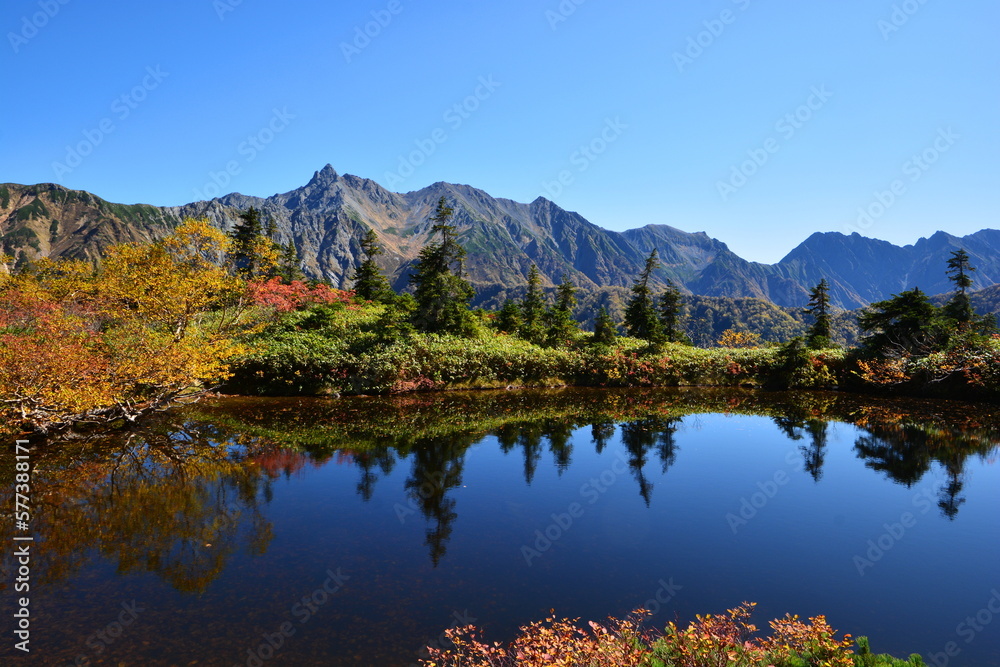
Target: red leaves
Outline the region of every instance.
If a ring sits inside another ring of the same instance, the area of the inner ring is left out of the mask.
[[[306,306],[318,304],[343,304],[350,307],[354,292],[334,289],[321,283],[312,288],[300,281],[293,281],[289,283],[283,283],[280,278],[276,277],[269,280],[252,282],[247,285],[247,293],[252,302],[257,305],[273,307],[279,312],[288,312],[302,308]]]

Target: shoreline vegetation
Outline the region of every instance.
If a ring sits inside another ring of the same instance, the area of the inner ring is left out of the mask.
[[[434,234],[411,271],[412,293],[394,293],[374,260],[383,252],[372,229],[359,242],[361,257],[349,292],[303,278],[294,245],[273,242],[274,228],[251,207],[228,235],[204,220],[187,220],[162,241],[111,247],[98,267],[82,261],[42,259],[0,277],[0,406],[9,432],[47,436],[74,429],[127,425],[172,405],[194,401],[212,391],[253,395],[323,395],[382,394],[414,391],[558,386],[617,387],[717,386],[774,389],[836,389],[854,392],[996,401],[1000,396],[1000,337],[993,317],[975,314],[967,296],[974,270],[965,251],[954,251],[946,269],[956,291],[944,306],[936,306],[917,287],[872,305],[858,316],[861,346],[847,349],[831,344],[832,311],[826,280],[814,287],[804,311],[813,322],[806,336],[763,345],[757,332],[728,329],[711,349],[692,346],[685,331],[685,296],[671,283],[657,293],[653,278],[660,264],[654,249],[635,281],[620,324],[601,306],[590,332],[573,319],[576,289],[565,275],[550,303],[534,265],[529,269],[525,297],[494,312],[468,307],[474,292],[464,277],[464,252],[449,221],[454,212],[442,197],[431,219]]]
[[[836,632],[822,615],[810,618],[805,622],[792,615],[770,621],[771,634],[763,637],[750,621],[755,603],[745,602],[723,614],[698,615],[686,628],[670,621],[662,632],[643,629],[642,622],[647,611],[640,608],[624,619],[609,618],[605,623],[588,622],[589,632],[581,627],[578,619],[558,619],[553,615],[520,628],[521,634],[508,645],[484,642],[480,629],[470,625],[447,630],[443,635],[450,648],[428,647],[429,658],[420,661],[424,667],[545,667],[549,665],[587,665],[591,667],[711,667],[722,665],[741,667],[920,667],[926,665],[919,654],[912,654],[905,661],[886,654],[873,654],[868,637],[836,639]]]

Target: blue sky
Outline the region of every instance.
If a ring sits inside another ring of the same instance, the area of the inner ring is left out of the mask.
[[[1000,199],[1000,42],[995,35],[1000,9],[994,0],[816,0],[795,3],[734,0],[611,3],[604,0],[510,0],[506,2],[381,0],[357,2],[201,0],[130,4],[73,0],[11,0],[5,4],[0,50],[7,94],[0,114],[0,182],[55,182],[118,202],[175,205],[230,191],[266,196],[300,187],[325,163],[405,193],[441,180],[474,185],[496,196],[530,202],[540,194],[606,228],[621,230],[656,222],[711,234],[748,259],[774,262],[814,231],[856,232],[905,245],[940,229],[960,235],[999,226]]]

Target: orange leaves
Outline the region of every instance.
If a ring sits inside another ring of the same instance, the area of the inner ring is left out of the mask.
[[[99,273],[83,262],[40,260],[31,273],[12,277],[0,285],[0,410],[41,432],[83,421],[103,422],[135,418],[181,397],[197,394],[207,384],[227,377],[227,360],[246,351],[233,337],[243,329],[244,285],[216,262],[224,258],[229,239],[205,220],[188,220],[163,241],[147,245],[130,244],[111,247]]]
[[[721,347],[751,349],[756,348],[760,346],[761,338],[760,334],[746,331],[738,331],[731,329],[726,329],[718,340],[717,345]]]
[[[902,383],[910,380],[910,375],[906,372],[907,358],[895,358],[893,359],[865,361],[859,359],[858,364],[860,370],[859,374],[861,378],[867,382],[878,385],[890,385]]]
[[[523,626],[517,639],[507,647],[484,643],[477,638],[477,629],[471,626],[450,630],[446,633],[455,645],[453,649],[429,649],[431,659],[423,662],[426,667],[482,667],[504,665],[538,667],[553,665],[603,667],[634,666],[659,664],[680,667],[726,667],[733,665],[811,664],[820,667],[849,667],[853,665],[850,635],[839,641],[822,615],[803,623],[794,615],[770,622],[773,633],[771,637],[755,638],[757,627],[749,622],[755,604],[745,602],[723,615],[699,616],[683,630],[669,622],[663,635],[653,636],[640,630],[637,621],[649,611],[639,609],[628,619],[609,619],[607,625],[589,622],[590,633],[584,630],[574,620],[550,618]]]

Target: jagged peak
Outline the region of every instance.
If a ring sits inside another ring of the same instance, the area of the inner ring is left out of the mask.
[[[339,176],[336,170],[328,163],[320,170],[314,173],[312,178],[307,185],[307,187],[319,185],[323,185],[336,182]]]

